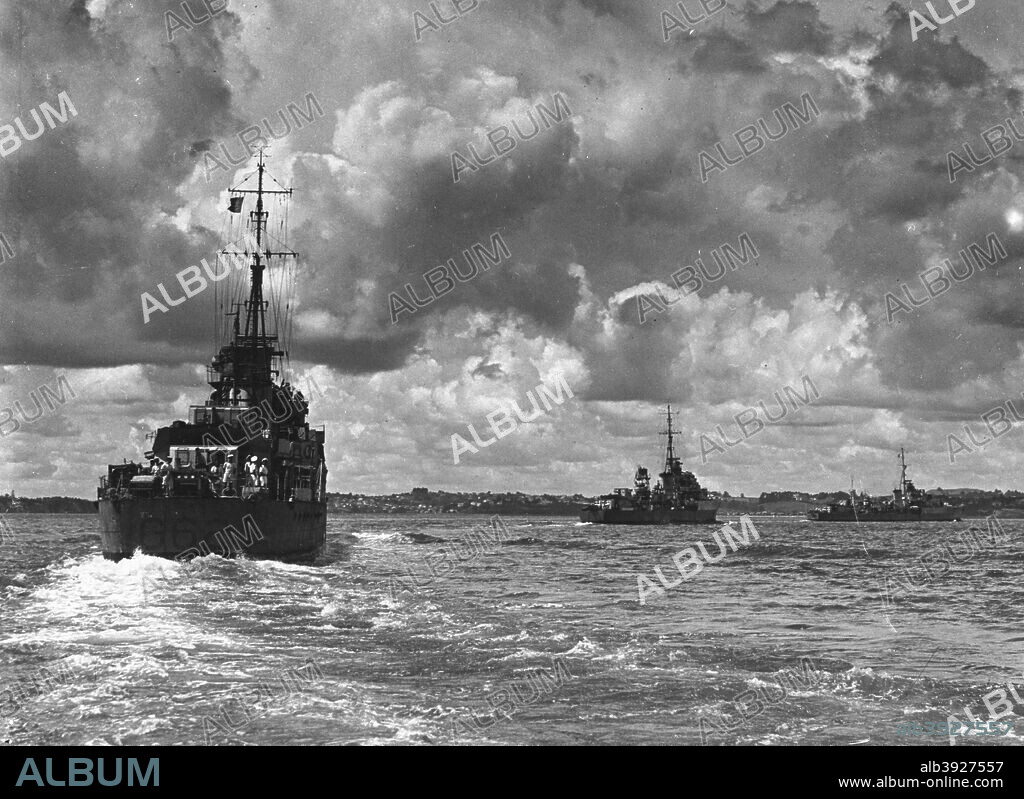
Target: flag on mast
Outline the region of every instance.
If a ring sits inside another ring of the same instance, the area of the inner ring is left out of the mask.
[[[239,196],[230,197],[229,202],[229,206],[228,210],[233,213],[240,213],[242,208],[243,196],[239,194]]]

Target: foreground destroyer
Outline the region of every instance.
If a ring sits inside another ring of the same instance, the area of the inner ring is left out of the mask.
[[[685,524],[715,523],[719,502],[709,499],[707,490],[701,486],[692,472],[682,470],[679,458],[674,455],[673,437],[678,431],[673,431],[671,405],[667,409],[668,429],[660,434],[667,436],[667,442],[664,469],[656,486],[651,490],[648,469],[637,466],[633,489],[621,488],[599,498],[597,503],[583,507],[579,517],[582,522],[630,525]]]
[[[898,456],[901,469],[899,485],[893,489],[891,500],[875,501],[863,494],[859,498],[851,488],[850,499],[807,511],[806,518],[813,521],[870,522],[940,521],[961,521],[961,508],[955,507],[916,488],[906,475],[905,451],[901,448]]]
[[[276,332],[287,336],[296,253],[286,247],[284,220],[276,220],[269,234],[267,202],[284,209],[293,189],[264,187],[269,180],[261,150],[256,170],[231,189],[226,239],[236,243],[219,253],[218,264],[227,270],[210,275],[216,313],[222,320],[218,335],[219,351],[207,369],[207,381],[213,390],[208,401],[189,407],[188,421],[176,421],[156,431],[147,464],[126,463],[109,466],[98,491],[103,556],[114,561],[131,555],[137,550],[157,557],[184,558],[214,553],[298,561],[312,560],[321,552],[326,540],[326,470],[323,428],[313,430],[305,419],[309,408],[303,395],[284,381],[284,360],[289,357]],[[246,221],[240,216],[243,203],[252,194],[256,202]],[[273,291],[264,299],[264,277]]]

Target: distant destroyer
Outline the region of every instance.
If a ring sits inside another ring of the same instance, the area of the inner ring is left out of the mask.
[[[816,508],[807,512],[806,518],[812,521],[853,522],[957,521],[961,519],[962,508],[953,506],[918,489],[907,477],[904,451],[901,447],[899,455],[901,470],[899,485],[893,489],[893,500],[874,501],[863,493],[858,497],[851,487],[850,499]]]

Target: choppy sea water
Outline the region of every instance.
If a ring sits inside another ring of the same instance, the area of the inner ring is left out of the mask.
[[[1022,744],[1024,708],[1009,689],[1024,697],[1024,630],[1021,622],[1024,521],[1004,520],[1000,535],[957,536],[983,519],[950,524],[817,524],[795,519],[753,519],[761,539],[739,547],[676,586],[638,600],[637,575],[677,582],[673,556],[698,540],[716,557],[715,526],[638,528],[586,525],[569,518],[510,517],[494,528],[484,516],[335,516],[328,519],[328,550],[318,563],[306,566],[210,556],[182,564],[141,555],[115,564],[100,557],[96,516],[5,515],[0,538],[0,744],[686,744],[893,744],[950,746],[947,735],[897,736],[901,723],[988,720],[985,695],[1015,728],[1006,736],[957,738],[956,746]]]

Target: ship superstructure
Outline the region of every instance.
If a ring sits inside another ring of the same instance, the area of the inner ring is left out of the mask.
[[[268,200],[284,204],[293,194],[290,188],[267,188],[270,178],[261,149],[255,171],[229,190],[229,213],[240,214],[247,198],[256,202],[236,243],[221,251],[218,266],[244,265],[247,269],[221,302],[219,285],[213,302],[222,321],[219,350],[206,370],[212,393],[204,403],[190,406],[187,418],[157,429],[146,462],[110,465],[97,493],[104,557],[118,560],[139,551],[156,556],[180,558],[217,553],[292,560],[311,560],[321,551],[326,539],[326,493],[325,430],[309,426],[307,399],[284,379],[287,353],[277,331],[287,331],[292,304],[287,290],[297,254],[285,246],[286,230],[281,219],[270,233]],[[280,291],[265,296],[264,283],[276,284]]]
[[[672,409],[669,404],[666,409],[667,429],[660,434],[667,437],[664,467],[654,488],[650,488],[649,470],[642,466],[637,466],[633,489],[621,488],[599,498],[597,502],[582,509],[579,519],[584,522],[612,524],[682,524],[715,523],[719,502],[710,498],[706,489],[702,487],[692,472],[684,470],[674,451],[674,437],[679,431],[673,429]]]

